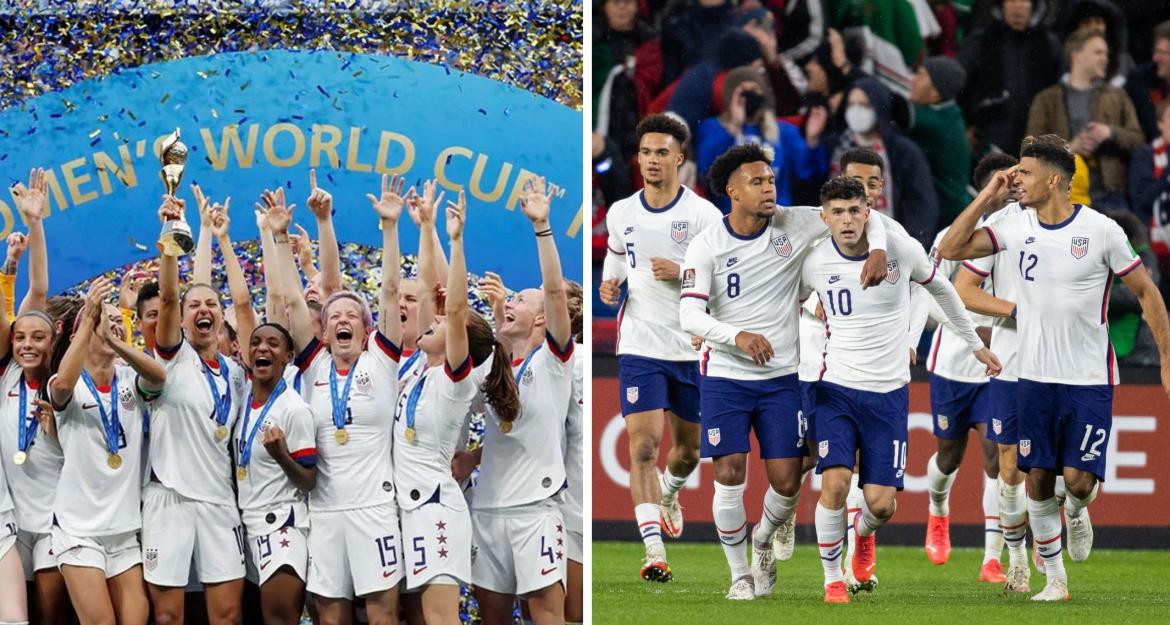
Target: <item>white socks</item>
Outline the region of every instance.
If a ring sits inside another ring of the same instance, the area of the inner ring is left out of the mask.
[[[997,479],[985,476],[982,502],[985,521],[985,552],[983,561],[999,560],[1004,546],[1004,536],[1000,524],[1000,508]]]
[[[1055,497],[1042,501],[1028,500],[1028,508],[1029,522],[1038,551],[1044,561],[1046,574],[1049,580],[1066,580],[1066,575],[1061,552],[1061,535],[1062,525],[1057,501]]]
[[[846,509],[842,508],[833,510],[827,508],[818,501],[815,514],[815,524],[820,554],[825,575],[825,585],[844,580],[842,568],[842,550],[846,528]]]
[[[857,514],[861,511],[863,505],[864,497],[863,492],[858,484],[859,477],[855,473],[851,479],[850,489],[846,501],[846,514],[847,530],[846,534],[847,540],[848,552],[852,554],[856,546],[856,537],[853,524]]]
[[[661,509],[658,503],[643,503],[635,506],[635,515],[642,539],[647,549],[653,548],[664,549],[661,525]]]
[[[1071,493],[1067,493],[1064,505],[1067,518],[1072,519],[1079,517],[1081,511],[1087,507],[1096,497],[1099,491],[1100,482],[1096,482],[1088,496],[1083,499],[1077,497]]]
[[[876,517],[871,511],[863,497],[861,515],[857,521],[855,521],[856,525],[857,534],[862,537],[866,537],[871,536],[888,521],[888,518],[884,519]]]
[[[763,511],[760,522],[755,528],[753,539],[756,547],[761,549],[770,548],[771,537],[778,527],[794,514],[799,500],[799,492],[795,496],[785,497],[769,486],[763,500]]]
[[[934,516],[949,516],[949,494],[957,475],[957,470],[948,475],[941,472],[937,464],[937,452],[929,459],[927,467],[927,484],[930,501],[929,508],[930,514]]]
[[[668,466],[661,474],[660,485],[663,499],[673,498],[686,482],[687,476],[678,477],[673,475]]]
[[[1012,485],[1006,484],[1000,477],[997,481],[998,488],[1000,525],[1003,532],[1003,538],[1009,553],[1009,567],[1027,567],[1027,555],[1025,541],[1025,537],[1028,524],[1028,510],[1023,483]]]
[[[743,503],[744,484],[730,486],[714,482],[715,491],[712,510],[717,532],[730,568],[732,582],[751,575],[745,541],[748,537],[746,512]]]

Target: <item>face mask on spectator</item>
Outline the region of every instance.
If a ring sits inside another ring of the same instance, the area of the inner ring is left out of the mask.
[[[744,97],[745,117],[748,120],[753,120],[763,105],[764,103],[764,96],[758,92],[752,91],[745,91],[743,97]]]
[[[849,105],[845,112],[845,119],[848,126],[854,133],[866,133],[873,129],[876,119],[876,114],[873,108],[860,105]]]

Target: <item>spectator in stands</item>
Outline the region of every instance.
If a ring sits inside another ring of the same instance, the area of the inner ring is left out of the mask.
[[[929,164],[939,202],[940,227],[947,225],[969,204],[972,198],[967,188],[971,170],[970,150],[966,149],[966,125],[955,99],[962,90],[966,73],[959,62],[946,56],[934,56],[926,59],[917,67],[911,87],[910,98],[912,105],[911,122],[907,134],[922,150]]]
[[[664,65],[663,82],[667,84],[674,82],[687,70],[710,56],[710,46],[719,41],[724,34],[733,28],[737,19],[737,10],[733,0],[690,0],[679,12],[666,16],[662,24],[662,37]]]
[[[1090,173],[1090,194],[1093,206],[1101,210],[1112,208],[1128,208],[1126,169],[1131,151],[1143,144],[1143,137],[1132,102],[1123,90],[1104,83],[1108,59],[1106,39],[1096,29],[1084,29],[1071,34],[1064,47],[1070,70],[1067,78],[1038,94],[1032,104],[1029,114],[1027,131],[1029,135],[1055,134],[1070,141],[1069,148],[1084,158]]]
[[[826,16],[822,0],[787,0],[781,1],[771,0],[763,3],[772,13],[780,53],[794,62],[811,54],[826,40]]]
[[[884,179],[883,195],[875,202],[874,209],[893,217],[916,239],[928,249],[935,235],[938,219],[938,198],[930,179],[922,173],[929,171],[929,165],[920,148],[912,141],[898,132],[890,121],[892,95],[877,79],[868,77],[857,81],[847,93],[843,115],[846,129],[826,140],[831,152],[830,163],[839,163],[841,156],[856,147],[869,148],[881,156]],[[831,175],[841,173],[831,166]]]
[[[996,19],[985,28],[975,31],[962,43],[959,58],[967,73],[966,88],[959,99],[970,129],[969,138],[973,144],[989,145],[1011,154],[1017,153],[1027,124],[1029,106],[1036,94],[1059,79],[1061,65],[1058,39],[1041,23],[1043,4],[1038,0],[1034,8],[1032,0],[1001,0],[993,10]]]
[[[845,93],[854,81],[867,76],[852,64],[846,54],[844,41],[839,32],[834,29],[827,29],[824,43],[800,63],[807,77],[807,88],[805,96],[805,104],[822,103],[827,105],[830,114],[835,114]]]
[[[732,29],[724,34],[719,41],[713,57],[698,64],[687,71],[678,82],[657,98],[656,103],[668,95],[668,105],[663,109],[676,112],[685,120],[692,135],[696,134],[698,125],[702,120],[719,113],[717,106],[721,107],[723,103],[715,101],[714,93],[720,93],[718,82],[725,78],[726,72],[739,66],[750,65],[763,69],[764,65],[761,48],[756,38],[741,29]],[[651,111],[658,111],[657,106],[652,104]]]
[[[1160,116],[1155,116],[1155,109],[1162,102],[1170,98],[1170,21],[1164,21],[1156,26],[1153,31],[1153,44],[1152,61],[1136,67],[1127,77],[1125,88],[1133,103],[1146,139],[1151,141],[1160,135]]]
[[[773,96],[773,110],[782,115],[792,114],[798,110],[801,92],[807,88],[807,80],[799,66],[779,52],[779,44],[773,16],[766,8],[753,8],[740,14],[736,26],[753,36],[759,44],[765,68],[769,76],[769,83]]]
[[[600,261],[604,259],[606,246],[605,223],[605,214],[608,206],[614,202],[633,194],[634,190],[628,167],[615,141],[594,131],[592,135],[592,198],[594,233],[593,237],[594,259]]]
[[[794,179],[821,180],[827,176],[828,168],[827,152],[820,141],[827,115],[823,106],[810,111],[803,136],[799,128],[787,122],[777,120],[770,95],[762,73],[756,68],[749,66],[730,71],[723,85],[723,111],[719,116],[706,119],[700,124],[696,138],[696,160],[699,171],[704,175],[716,158],[734,145],[759,144],[770,146],[775,154],[772,165],[776,180],[776,203],[787,206],[792,204],[791,188]],[[717,198],[716,205],[726,213],[730,211],[730,201],[724,193],[709,195]]]
[[[1058,34],[1063,40],[1076,31],[1086,28],[1100,32],[1105,38],[1108,45],[1108,63],[1106,71],[1106,80],[1114,86],[1120,87],[1124,85],[1126,75],[1136,66],[1128,51],[1128,30],[1126,20],[1118,7],[1110,0],[1073,0],[1059,12],[1062,24]]]
[[[1170,192],[1170,137],[1170,98],[1159,102],[1156,110],[1158,135],[1149,143],[1141,146],[1134,150],[1129,166],[1128,175],[1131,208],[1145,223],[1149,223],[1157,199],[1165,193]]]
[[[594,84],[593,92],[594,130],[617,141],[624,161],[632,159],[637,150],[636,125],[652,99],[662,85],[662,64],[661,47],[655,32],[649,24],[639,19],[637,0],[603,0],[596,5],[592,51]]]
[[[1116,278],[1109,292],[1108,321],[1110,341],[1119,364],[1124,365],[1146,366],[1159,365],[1158,350],[1151,330],[1143,320],[1143,311],[1139,300],[1124,284],[1120,278]],[[1109,211],[1105,214],[1118,223],[1125,233],[1131,246],[1139,256],[1155,284],[1160,283],[1160,273],[1157,261],[1152,253],[1146,227],[1137,216],[1128,211]]]

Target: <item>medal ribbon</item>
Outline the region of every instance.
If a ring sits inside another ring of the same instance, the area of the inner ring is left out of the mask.
[[[425,373],[419,377],[417,382],[412,388],[409,395],[406,408],[407,420],[407,429],[414,429],[416,411],[418,402],[421,396],[425,381]]]
[[[228,368],[225,358],[221,355],[217,355],[219,369],[224,378],[227,385],[227,390],[222,396],[219,394],[217,385],[214,376],[206,362],[201,359],[206,380],[207,380],[215,406],[217,426],[222,426],[226,425],[231,407],[231,383],[228,377]]]
[[[534,355],[540,350],[540,346],[535,349],[525,358],[516,374],[515,379],[518,387],[525,371]]]
[[[27,452],[35,437],[39,424],[38,419],[32,418],[31,423],[27,423],[27,388],[23,372],[20,379],[19,403],[18,442],[18,449],[22,452]]]
[[[332,414],[335,427],[340,430],[345,428],[345,416],[351,389],[352,379],[356,370],[357,362],[352,364],[346,376],[345,381],[344,389],[341,395],[338,395],[338,391],[336,361],[331,362],[330,379],[330,385],[332,405]]]
[[[104,407],[98,390],[91,376],[83,369],[81,376],[89,391],[94,397],[101,419],[106,440],[106,445],[110,455],[117,455],[118,446],[121,434],[121,425],[119,417],[118,396],[118,389],[116,372],[111,382],[110,395],[111,408],[109,415]]]
[[[250,432],[248,427],[252,405],[252,395],[250,391],[248,398],[242,426],[240,430],[239,448],[240,452],[239,467],[243,468],[249,465],[253,442],[267,414],[276,400],[286,389],[286,382],[281,379],[265,403],[257,419]]]

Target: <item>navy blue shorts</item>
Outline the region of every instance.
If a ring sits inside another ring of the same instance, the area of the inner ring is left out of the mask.
[[[816,442],[815,416],[816,412],[816,391],[818,382],[813,382],[799,381],[800,392],[801,396],[801,406],[804,419],[807,424],[805,438],[807,443],[815,446]]]
[[[699,410],[700,405],[699,388],[699,365],[697,361],[666,361],[622,354],[619,358],[619,382],[623,417],[636,413],[659,409],[669,410],[681,418],[692,423],[700,423]]]
[[[855,453],[860,450],[859,484],[873,484],[894,487],[902,491],[908,450],[908,387],[885,393],[856,390],[821,380],[817,386],[817,473],[832,467],[854,468]]]
[[[1113,389],[1112,385],[1072,385],[1053,383],[1043,383],[1020,379],[1018,385],[1019,436],[1017,462],[1021,471],[1036,468],[1058,470],[1069,467],[1094,474],[1100,480],[1104,479],[1111,426]]]
[[[754,430],[762,458],[767,459],[800,457],[806,453],[805,440],[806,424],[801,407],[797,375],[791,374],[766,380],[737,380],[706,376],[701,377],[702,429],[700,453],[702,457],[716,457],[750,451],[750,434]]]
[[[959,439],[967,437],[967,430],[978,424],[987,422],[987,411],[989,403],[987,383],[971,383],[955,381],[933,374],[930,378],[930,399],[931,403],[934,435],[938,438],[949,439]]]
[[[1015,445],[1019,442],[1017,411],[1018,407],[1017,387],[1019,382],[1009,381],[1004,381],[993,378],[989,381],[988,396],[988,416],[989,425],[986,438],[1001,445]]]

